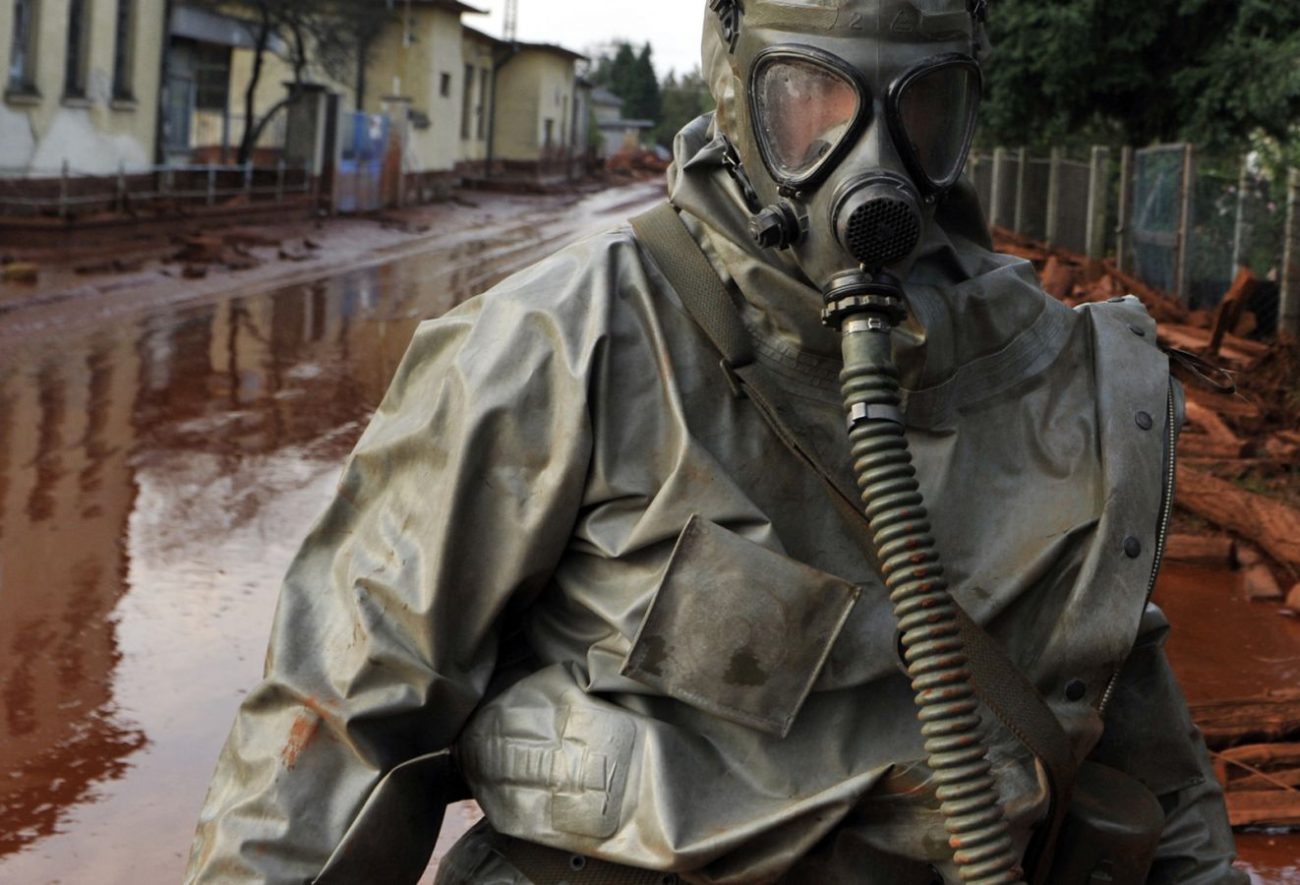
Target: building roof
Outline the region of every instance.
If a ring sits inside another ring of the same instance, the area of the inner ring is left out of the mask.
[[[655,128],[657,124],[655,121],[646,119],[619,119],[601,122],[597,124],[598,128],[604,130],[651,129]]]
[[[467,14],[486,15],[488,10],[478,8],[457,0],[409,0],[413,5],[439,7],[449,11]],[[408,0],[391,0],[391,5],[395,8],[399,7]]]
[[[546,43],[537,43],[525,41],[508,41],[491,35],[478,29],[462,24],[462,32],[469,37],[503,47],[513,47],[518,51],[532,51],[547,52],[576,60],[587,60],[587,56],[559,45]]]
[[[569,58],[576,61],[584,60],[588,60],[587,56],[583,54],[555,44],[541,43],[536,43],[521,41],[516,41],[515,45],[517,45],[521,50],[545,52]]]
[[[462,30],[465,36],[493,45],[506,46],[510,45],[506,41],[475,28],[469,26],[462,23]]]
[[[604,87],[600,87],[593,90],[592,97],[593,104],[602,105],[621,108],[624,103],[623,99]]]

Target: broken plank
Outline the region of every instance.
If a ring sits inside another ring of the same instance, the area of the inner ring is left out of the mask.
[[[1158,330],[1158,336],[1160,340],[1175,347],[1195,353],[1203,353],[1210,347],[1212,332],[1186,325],[1166,323],[1161,325]],[[1225,336],[1218,356],[1227,360],[1249,366],[1268,353],[1268,345],[1250,341],[1229,334]]]
[[[1230,442],[1215,439],[1204,433],[1185,433],[1179,438],[1178,451],[1180,456],[1191,458],[1206,458],[1222,461],[1240,459],[1247,448],[1244,441]]]
[[[1248,267],[1241,266],[1232,285],[1220,304],[1216,315],[1211,338],[1206,351],[1207,355],[1212,358],[1218,355],[1225,338],[1231,330],[1236,329],[1243,308],[1246,302],[1258,287],[1258,280]]]
[[[1300,736],[1300,702],[1295,701],[1258,699],[1195,704],[1191,705],[1192,716],[1211,748],[1230,754],[1250,749],[1250,754],[1232,757],[1253,765],[1300,766],[1300,744],[1271,744],[1262,742],[1289,740]],[[1288,752],[1297,756],[1293,762]],[[1289,746],[1291,750],[1276,749]]]
[[[1300,743],[1268,743],[1234,747],[1221,751],[1218,755],[1231,762],[1239,762],[1260,769],[1266,769],[1270,767],[1279,767],[1283,768],[1300,767]],[[1258,703],[1257,701],[1244,702],[1250,704]],[[1229,703],[1242,703],[1242,702],[1225,702]]]
[[[1267,791],[1229,792],[1226,796],[1230,823],[1234,827],[1257,826],[1291,826],[1300,825],[1300,792],[1276,789]]]
[[[1238,779],[1229,774],[1227,790],[1248,792],[1258,790],[1276,789],[1284,786],[1293,787],[1300,787],[1300,768],[1278,771],[1272,771],[1265,774],[1246,774]]]
[[[1280,562],[1300,566],[1300,513],[1283,503],[1245,490],[1234,484],[1180,464],[1177,473],[1177,505],[1223,528],[1249,538]]]
[[[1186,414],[1189,421],[1218,442],[1239,446],[1244,444],[1243,440],[1233,432],[1214,409],[1199,401],[1189,400],[1186,404]]]
[[[1165,560],[1208,567],[1226,568],[1231,566],[1235,557],[1235,540],[1227,536],[1205,536],[1174,534],[1168,538],[1165,551]]]

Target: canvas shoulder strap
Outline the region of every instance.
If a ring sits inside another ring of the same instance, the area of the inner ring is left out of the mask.
[[[868,523],[855,494],[846,491],[810,448],[791,429],[785,395],[755,360],[752,340],[727,289],[671,204],[666,203],[630,221],[639,241],[676,292],[691,317],[722,356],[722,369],[737,381],[779,439],[820,476],[842,516],[847,519],[875,563]],[[1046,770],[1052,794],[1047,826],[1037,841],[1034,882],[1043,882],[1068,804],[1079,765],[1069,740],[1052,710],[1002,647],[957,605],[961,635],[979,697]]]

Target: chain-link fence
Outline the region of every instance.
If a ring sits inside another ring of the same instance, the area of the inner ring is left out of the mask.
[[[991,224],[1095,260],[1113,258],[1121,269],[1195,308],[1214,308],[1230,287],[1240,266],[1248,267],[1261,282],[1252,303],[1262,332],[1268,335],[1280,327],[1294,334],[1300,330],[1300,174],[1293,172],[1287,181],[1273,181],[1252,157],[1243,162],[1224,162],[1198,156],[1192,145],[1178,144],[1123,151],[1117,168],[1108,149],[1094,147],[1086,158],[1056,148],[1049,157],[1034,156],[1023,149],[973,153],[968,171]]]

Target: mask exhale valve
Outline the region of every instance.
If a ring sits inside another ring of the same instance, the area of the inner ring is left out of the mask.
[[[886,275],[854,272],[833,280],[827,295],[826,323],[841,331],[844,367],[841,379],[856,475],[883,577],[899,627],[930,766],[961,881],[967,885],[1006,885],[1023,882],[1020,862],[998,794],[983,735],[973,680],[959,632],[956,604],[948,588],[904,431],[899,374],[893,358],[892,329],[907,316],[900,286]]]

